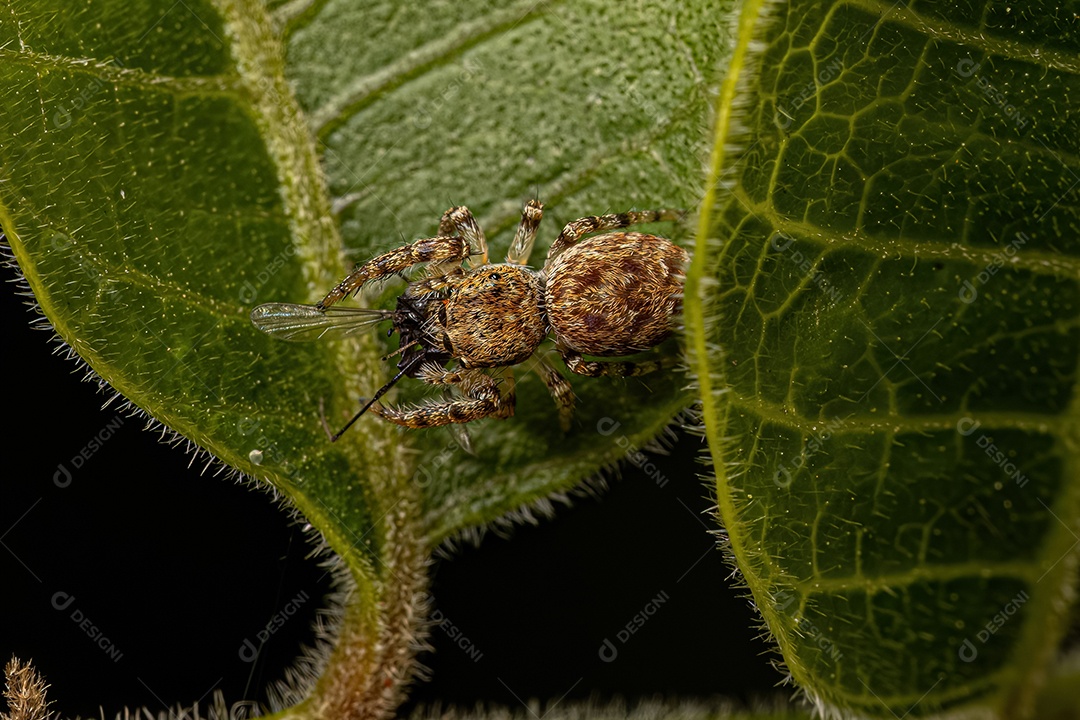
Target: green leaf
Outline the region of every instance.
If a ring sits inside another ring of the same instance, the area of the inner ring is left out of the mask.
[[[384,12],[350,2],[282,3],[272,13],[255,0],[66,3],[55,0],[10,0],[0,18],[0,134],[0,221],[27,281],[56,332],[91,368],[131,403],[217,458],[280,493],[321,533],[354,582],[339,644],[301,714],[364,717],[390,712],[412,672],[413,639],[424,609],[425,567],[431,550],[443,539],[475,528],[570,488],[655,434],[688,400],[684,377],[674,372],[644,380],[573,380],[579,397],[577,426],[569,436],[559,434],[554,406],[533,374],[521,374],[518,417],[474,426],[475,458],[462,454],[446,431],[405,432],[367,416],[337,444],[328,444],[319,420],[320,404],[336,426],[391,375],[393,364],[378,359],[391,348],[373,336],[303,345],[275,341],[252,328],[247,315],[261,301],[314,302],[343,275],[349,263],[434,232],[443,209],[467,202],[487,230],[494,257],[504,253],[524,200],[538,193],[548,207],[536,258],[564,222],[582,215],[633,208],[693,207],[712,83],[725,45],[724,1],[690,8],[671,2],[625,8],[608,3],[404,6]],[[425,387],[402,387],[398,400],[422,397]],[[650,228],[677,236],[680,228]]]
[[[716,475],[719,510],[736,559],[796,682],[817,702],[873,717],[926,717],[940,710],[981,711],[995,717],[1032,717],[1038,694],[1057,657],[1076,592],[1080,542],[1077,403],[1080,217],[1080,36],[1074,6],[1049,2],[1014,4],[992,1],[968,3],[797,2],[780,6],[751,1],[743,8],[738,44],[720,101],[711,171],[687,293],[687,319]]]
[[[531,2],[444,5],[405,4],[373,20],[371,9],[347,2],[327,3],[315,14],[305,11],[294,17],[282,6],[290,78],[319,139],[335,207],[350,258],[363,260],[401,240],[433,234],[441,214],[449,205],[468,204],[487,233],[493,258],[501,259],[509,245],[525,199],[537,194],[547,206],[534,258],[542,258],[548,244],[564,223],[583,215],[629,208],[696,207],[701,133],[710,110],[709,82],[713,81],[725,45],[720,1],[687,8],[675,3],[645,4],[628,12],[603,2],[576,2],[553,7]],[[414,481],[424,487],[424,514],[433,542],[496,519],[528,502],[544,499],[624,457],[627,443],[644,444],[689,402],[681,375],[672,373],[633,380],[571,378],[579,398],[575,430],[567,436],[558,431],[548,393],[534,373],[518,373],[518,411],[513,423],[486,423],[473,429],[476,457],[469,457],[447,431],[423,432],[409,438],[421,451]],[[377,42],[357,44],[356,39],[370,36],[373,22],[381,23]],[[335,416],[343,422],[354,410],[350,402]],[[661,225],[651,229],[669,235],[679,229]]]

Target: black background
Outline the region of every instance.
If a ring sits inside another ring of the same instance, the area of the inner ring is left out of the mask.
[[[228,701],[265,700],[265,684],[280,677],[302,644],[313,642],[311,624],[331,585],[300,527],[264,493],[201,470],[206,463],[159,442],[142,421],[101,406],[109,396],[85,381],[75,363],[54,354],[50,333],[30,329],[31,314],[10,283],[2,292],[5,395],[4,476],[0,493],[0,662],[14,654],[33,661],[52,686],[50,696],[61,715],[111,716],[125,706],[205,705],[218,689]],[[682,435],[668,457],[654,458],[666,486],[629,465],[601,498],[581,498],[537,526],[518,526],[508,539],[489,534],[479,547],[460,546],[432,567],[432,594],[444,627],[431,630],[435,652],[422,655],[432,679],[417,683],[403,712],[423,703],[518,705],[520,699],[561,700],[729,697],[743,702],[790,691],[773,687],[782,677],[770,664],[775,655],[759,636],[758,621],[715,544],[706,487],[698,477],[701,440]],[[255,662],[244,662],[239,649],[295,598],[299,609],[263,644]],[[656,598],[655,612],[623,643],[617,633]],[[113,648],[114,661],[71,617],[77,610]],[[112,434],[78,469],[71,460],[98,434]],[[601,661],[599,649],[608,638],[619,652],[613,662]],[[61,488],[53,479],[61,462],[71,471],[70,483]],[[64,611],[53,607],[56,592],[74,598]]]

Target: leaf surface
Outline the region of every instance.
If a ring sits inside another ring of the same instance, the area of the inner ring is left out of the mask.
[[[657,433],[688,400],[679,373],[640,380],[574,380],[579,396],[577,425],[568,437],[558,432],[554,405],[533,373],[520,373],[518,418],[474,426],[475,457],[464,454],[447,431],[406,432],[367,416],[337,444],[328,443],[318,415],[322,406],[332,426],[343,422],[393,371],[380,357],[392,349],[373,335],[308,344],[279,343],[251,327],[249,310],[262,302],[312,303],[344,275],[349,264],[435,231],[443,209],[468,203],[486,229],[496,261],[505,252],[524,201],[537,193],[549,207],[536,258],[564,222],[583,215],[636,208],[693,207],[702,133],[710,108],[709,88],[725,43],[723,4],[651,3],[629,10],[606,3],[360,6],[351,2],[284,3],[272,7],[250,0],[73,4],[46,0],[11,1],[0,6],[0,133],[0,221],[25,278],[59,336],[103,379],[134,405],[192,443],[286,497],[342,559],[356,586],[347,606],[342,639],[303,712],[334,717],[371,716],[392,708],[412,670],[412,640],[424,606],[425,564],[436,543],[570,488]],[[396,401],[431,399],[426,387],[403,385]],[[390,305],[401,285],[388,284],[365,301]],[[668,224],[650,229],[677,237],[681,230]]]
[[[1080,485],[1077,481],[1077,362],[1080,355],[1080,244],[1080,36],[1072,9],[1063,4],[798,2],[787,5],[749,3],[743,8],[738,47],[720,102],[710,182],[688,285],[688,327],[702,391],[722,519],[732,551],[796,681],[817,701],[872,717],[927,716],[939,710],[989,708],[1000,717],[1030,717],[1066,630],[1080,561]]]
[[[659,207],[694,208],[698,202],[702,136],[727,39],[726,3],[648,3],[629,11],[606,2],[380,6],[377,11],[348,2],[327,2],[315,13],[281,6],[277,14],[286,36],[289,75],[318,137],[334,205],[349,257],[360,261],[405,240],[434,235],[442,211],[453,205],[468,205],[487,233],[493,262],[503,260],[526,199],[537,195],[547,206],[532,262],[539,267],[550,242],[566,222],[590,214]],[[518,409],[513,423],[482,423],[471,428],[476,457],[467,455],[448,431],[423,432],[408,439],[420,450],[414,482],[424,487],[425,523],[436,541],[568,488],[648,441],[689,401],[681,374],[670,373],[629,380],[571,378],[578,398],[575,428],[567,436],[560,432],[547,391],[534,372],[518,372]],[[663,224],[644,228],[678,238],[683,229]],[[403,388],[404,396],[417,401],[432,395],[416,388]],[[371,34],[374,16],[379,27],[378,42],[356,43]],[[343,420],[354,410],[348,404],[335,416]]]

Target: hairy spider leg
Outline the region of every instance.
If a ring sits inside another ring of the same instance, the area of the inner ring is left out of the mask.
[[[648,211],[635,211],[597,216],[588,216],[567,223],[560,234],[552,244],[547,255],[548,262],[590,233],[619,229],[638,224],[679,220],[685,215],[684,211],[669,209],[660,209]]]
[[[491,416],[503,419],[513,417],[516,399],[513,376],[508,367],[501,375],[509,387],[504,395],[497,380],[482,369],[445,370],[435,365],[426,365],[418,376],[425,382],[435,385],[455,385],[465,397],[453,400],[432,401],[416,407],[400,408],[378,404],[372,405],[370,410],[386,420],[405,427],[415,429],[469,422]]]
[[[576,402],[576,398],[571,385],[555,367],[546,358],[539,355],[534,356],[535,362],[531,368],[543,381],[554,401],[558,412],[560,427],[563,432],[569,432]]]
[[[500,404],[493,416],[500,419],[507,419],[514,416],[516,405],[516,379],[511,366],[502,369],[502,380],[504,384],[504,388],[500,391]]]
[[[542,203],[534,199],[527,202],[523,211],[521,220],[506,257],[506,262],[510,264],[527,265],[531,254],[536,237],[538,228],[542,218]]]
[[[477,265],[488,265],[488,251],[486,239],[482,229],[469,209],[464,206],[456,206],[448,209],[441,218],[438,232],[440,236],[459,236],[465,238],[470,248],[470,256],[481,256]]]
[[[631,377],[645,375],[678,364],[674,358],[665,358],[657,360],[631,361],[586,361],[581,353],[562,346],[557,346],[567,367],[574,373],[590,377],[610,376],[619,377]]]
[[[358,266],[315,306],[320,310],[324,310],[351,294],[359,291],[365,283],[400,273],[415,265],[426,262],[439,264],[456,262],[460,263],[470,255],[470,247],[467,239],[459,236],[438,236],[420,240],[384,253]]]

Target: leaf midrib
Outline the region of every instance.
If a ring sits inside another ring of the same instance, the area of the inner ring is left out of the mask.
[[[993,562],[976,561],[956,563],[939,563],[914,566],[909,570],[878,575],[822,576],[811,576],[804,579],[783,578],[803,595],[803,602],[812,595],[848,591],[861,591],[869,595],[895,590],[926,581],[947,582],[962,579],[981,576],[988,571],[996,578],[1011,578],[1033,584],[1037,581],[1040,574],[1030,561],[1024,562],[1015,561]]]
[[[388,423],[372,424],[363,436],[354,433],[334,446],[346,456],[352,468],[364,468],[369,475],[360,486],[374,522],[363,534],[374,533],[380,554],[369,559],[348,536],[357,537],[356,529],[348,526],[322,502],[313,501],[293,486],[289,494],[309,520],[318,517],[317,525],[331,548],[347,562],[358,591],[349,600],[337,647],[305,704],[339,716],[384,714],[396,703],[414,664],[417,601],[426,581],[426,550],[419,515],[421,501],[419,488],[409,481],[411,466],[402,443]],[[285,78],[284,51],[273,31],[265,5],[259,0],[216,0],[231,38],[236,67],[252,93],[255,117],[277,171],[293,241],[311,292],[317,295],[344,274],[344,256],[340,233],[331,213],[330,197],[315,147],[315,140]],[[363,383],[370,383],[378,370],[374,337],[351,337],[335,344],[345,396],[355,401]],[[385,684],[395,677],[400,682]]]

